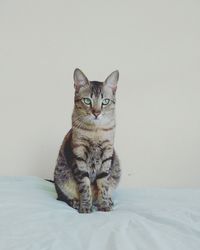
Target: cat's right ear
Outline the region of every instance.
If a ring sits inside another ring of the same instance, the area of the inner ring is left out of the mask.
[[[84,74],[80,69],[76,68],[74,72],[74,87],[77,93],[78,91],[79,93],[79,89],[87,84],[89,84],[89,82],[87,78]]]

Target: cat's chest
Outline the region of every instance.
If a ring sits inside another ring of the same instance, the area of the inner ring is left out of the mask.
[[[89,175],[91,182],[95,181],[96,177],[100,172],[102,163],[102,148],[98,145],[91,145],[89,149],[87,161],[87,164]]]

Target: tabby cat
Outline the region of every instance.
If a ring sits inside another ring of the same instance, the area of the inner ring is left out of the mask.
[[[119,182],[121,172],[118,157],[114,149],[115,119],[115,96],[119,74],[118,70],[111,73],[104,82],[94,81],[89,81],[80,69],[75,69],[74,74],[74,85],[75,89],[74,106],[72,117],[72,128],[65,137],[60,149],[54,174],[55,187],[58,195],[58,199],[65,202],[82,213],[90,213],[94,205],[100,211],[111,211],[113,203],[111,197],[112,192],[116,187]]]

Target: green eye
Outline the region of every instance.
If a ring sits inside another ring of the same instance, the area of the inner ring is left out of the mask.
[[[110,99],[104,99],[102,102],[103,105],[108,105],[110,103]]]
[[[87,105],[90,105],[91,103],[91,99],[89,98],[83,98],[83,102]]]

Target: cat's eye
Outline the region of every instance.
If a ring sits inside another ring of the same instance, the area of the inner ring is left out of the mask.
[[[102,102],[103,105],[108,105],[110,103],[110,99],[104,99]]]
[[[87,105],[90,105],[91,103],[91,99],[89,98],[83,98],[83,102]]]

